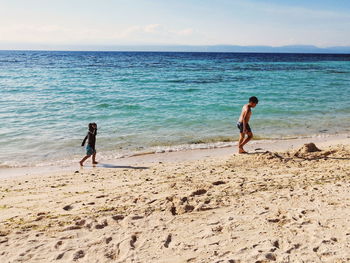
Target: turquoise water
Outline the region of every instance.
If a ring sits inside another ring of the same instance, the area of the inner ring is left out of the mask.
[[[279,138],[349,132],[350,108],[348,101],[350,86],[350,55],[262,54],[194,53],[86,52],[0,51],[0,143],[2,147],[0,154],[0,165],[36,164],[56,160],[80,158],[84,152],[80,144],[86,133],[89,121],[98,123],[97,149],[101,156],[119,156],[140,151],[180,149],[197,145],[235,140],[239,135],[235,124],[242,106],[250,96],[256,95],[261,101],[253,111],[251,126],[257,138]]]

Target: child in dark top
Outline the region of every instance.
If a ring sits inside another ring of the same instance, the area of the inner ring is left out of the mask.
[[[90,157],[91,155],[92,157],[92,164],[94,165],[98,163],[95,159],[96,157],[96,151],[95,147],[97,131],[97,124],[95,123],[89,123],[88,128],[89,129],[87,134],[83,141],[81,146],[84,146],[87,139],[86,154],[86,156],[79,162],[81,167],[82,166],[83,166],[84,161]]]

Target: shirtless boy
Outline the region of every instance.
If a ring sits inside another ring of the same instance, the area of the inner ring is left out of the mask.
[[[241,114],[237,123],[237,126],[240,131],[240,136],[238,146],[238,153],[243,154],[243,153],[247,153],[243,148],[243,146],[247,143],[253,138],[253,134],[249,125],[249,121],[252,113],[251,108],[254,108],[258,103],[258,98],[254,96],[249,98],[249,103],[243,106]],[[246,139],[245,135],[247,135]]]

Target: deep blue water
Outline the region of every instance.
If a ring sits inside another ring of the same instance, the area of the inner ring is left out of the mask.
[[[166,147],[176,149],[202,142],[232,141],[238,137],[238,131],[235,125],[241,109],[250,96],[256,95],[261,101],[253,111],[251,126],[257,138],[280,138],[342,132],[349,132],[350,110],[348,99],[350,92],[350,55],[209,53],[108,52],[54,52],[32,51],[0,51],[0,143],[2,147],[0,154],[0,165],[14,165],[20,161],[24,164],[81,157],[84,152],[80,145],[90,121],[99,124],[97,147],[100,154],[115,155]]]

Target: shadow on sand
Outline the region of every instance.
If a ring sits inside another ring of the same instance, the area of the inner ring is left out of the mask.
[[[103,163],[99,163],[97,166],[97,167],[108,168],[114,168],[129,169],[138,169],[140,170],[149,169],[149,167],[145,167],[139,166],[141,167],[129,166],[121,166],[110,164]]]
[[[322,157],[308,157],[310,158],[305,157],[301,157],[297,156],[296,158],[308,161],[313,160],[323,160],[321,159],[326,160],[350,160],[350,158],[336,157],[326,157],[328,156]]]
[[[258,151],[254,152],[247,152],[246,155],[257,155],[266,153],[268,151]]]
[[[255,152],[248,152],[245,154],[241,154],[244,155],[256,155],[268,153],[273,153],[275,157],[279,158],[280,159],[290,160],[294,158],[297,159],[309,161],[318,160],[350,160],[350,158],[344,157],[337,157],[319,156],[315,156],[305,157],[301,156],[285,157],[282,156],[277,153],[275,153],[267,151],[257,151]]]

